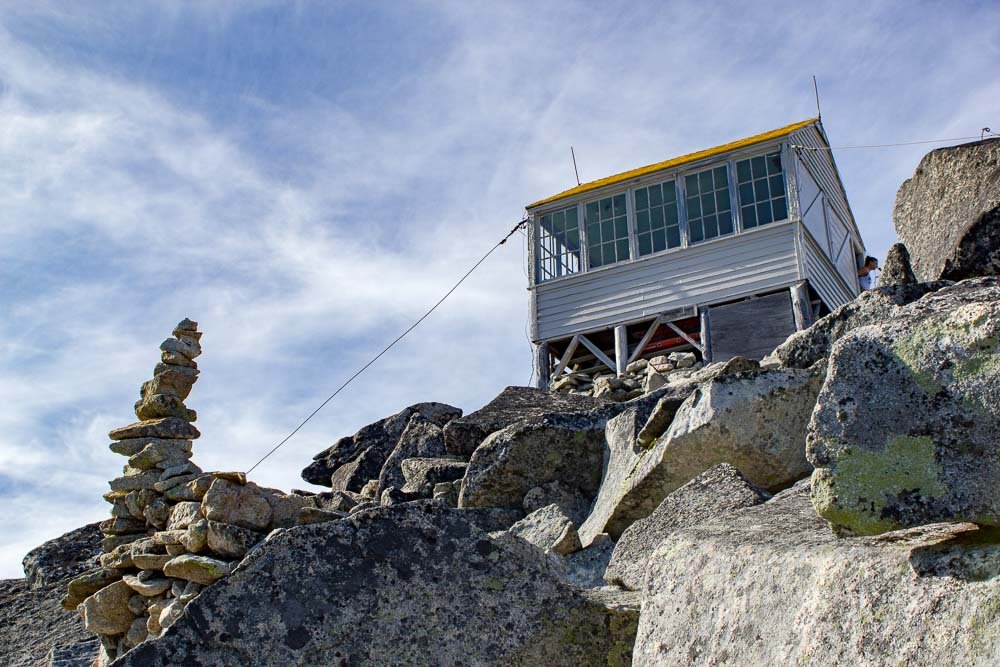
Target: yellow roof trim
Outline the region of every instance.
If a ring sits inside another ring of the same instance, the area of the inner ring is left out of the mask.
[[[652,173],[672,168],[756,144],[775,140],[809,125],[818,122],[818,118],[812,118],[777,129],[714,147],[631,170],[579,185],[555,195],[535,202],[525,208],[530,209],[546,204]]]

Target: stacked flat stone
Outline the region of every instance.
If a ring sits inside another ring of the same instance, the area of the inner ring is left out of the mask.
[[[660,388],[673,381],[680,380],[701,369],[703,365],[692,352],[674,352],[667,355],[656,356],[649,359],[639,359],[629,364],[624,375],[620,377],[605,373],[588,374],[580,371],[578,366],[551,384],[550,390],[589,396],[620,402],[628,401]]]

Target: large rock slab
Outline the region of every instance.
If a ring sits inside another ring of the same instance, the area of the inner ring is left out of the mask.
[[[102,552],[101,545],[102,535],[98,527],[100,523],[92,523],[68,532],[44,543],[29,552],[22,561],[24,572],[29,584],[35,587],[45,586],[74,577],[88,570],[98,567],[98,558]]]
[[[467,469],[467,463],[454,457],[426,458],[406,458],[400,466],[405,479],[405,483],[401,490],[407,494],[413,494],[423,497],[431,497],[435,485],[439,483],[451,482],[462,479]]]
[[[146,420],[138,422],[112,430],[108,436],[113,440],[120,440],[150,438],[167,439],[190,440],[200,437],[200,433],[196,427],[184,420],[176,417],[165,417],[167,418]]]
[[[474,412],[449,422],[444,428],[445,443],[449,454],[470,456],[487,436],[513,424],[524,421],[537,421],[549,414],[584,414],[609,409],[608,402],[588,397],[519,386],[509,386],[485,406]]]
[[[508,533],[526,541],[547,552],[551,552],[563,555],[578,551],[581,547],[576,526],[571,518],[556,504],[552,504],[535,511],[511,526]]]
[[[616,545],[605,575],[606,582],[632,590],[641,590],[645,579],[647,562],[662,540],[681,528],[690,527],[732,511],[758,505],[770,496],[752,484],[732,465],[724,463],[713,467],[667,496],[651,515],[634,523],[624,531]]]
[[[802,369],[811,367],[817,362],[828,357],[835,342],[857,328],[896,317],[902,307],[952,283],[946,281],[927,283],[885,286],[862,292],[858,297],[838,308],[828,315],[820,319],[807,329],[794,333],[770,355],[784,367]]]
[[[673,533],[661,544],[649,563],[634,658],[635,665],[996,665],[1000,652],[998,605],[1000,598],[1000,547],[967,524],[942,524],[877,537],[838,539],[810,507],[807,483],[801,483],[764,504]]]
[[[459,507],[496,507],[521,508],[526,494],[534,488],[557,480],[591,499],[598,489],[605,446],[604,439],[605,417],[593,412],[573,414],[557,414],[526,422],[518,422],[492,434],[477,448],[470,460],[459,498]]]
[[[816,370],[772,369],[720,375],[698,386],[682,403],[661,435],[647,448],[649,430],[645,426],[637,432],[638,416],[628,412],[614,419],[607,430],[610,454],[599,493],[590,515],[580,529],[582,544],[587,545],[594,536],[605,532],[617,540],[630,524],[650,515],[667,495],[718,463],[732,463],[755,484],[765,489],[790,484],[812,470],[805,454],[806,428],[823,378]],[[659,411],[654,411],[647,422],[656,421],[664,428]]]
[[[637,607],[578,592],[560,583],[545,555],[520,540],[493,541],[456,511],[429,500],[362,512],[339,521],[300,527],[274,535],[251,553],[223,585],[209,587],[187,605],[180,617],[160,638],[145,642],[121,658],[115,665],[152,667],[178,664],[236,666],[248,664],[334,665],[592,665],[627,664]]]
[[[859,534],[875,534],[902,527],[942,521],[968,521],[1000,527],[1000,285],[995,277],[967,280],[927,296],[902,310],[892,321],[858,329],[835,344],[827,378],[809,428],[808,456],[817,469],[813,476],[813,496],[817,511],[834,525]]]
[[[893,214],[893,220],[897,234],[910,251],[913,267],[918,277],[923,280],[957,280],[1000,273],[1000,138],[932,150],[920,162],[913,177],[903,183],[897,194]]]
[[[335,490],[348,490],[357,492],[371,479],[378,479],[381,468],[396,446],[412,415],[419,414],[440,428],[463,413],[460,409],[443,403],[427,402],[412,405],[393,415],[363,427],[352,436],[339,439],[335,444],[314,456],[314,461],[301,472],[302,478],[309,483],[331,487],[331,478],[340,468],[353,463],[350,473],[341,473],[336,481]]]

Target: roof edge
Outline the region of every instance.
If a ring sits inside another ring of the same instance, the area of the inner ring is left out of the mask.
[[[528,210],[550,203],[636,178],[641,176],[679,166],[731,151],[780,138],[810,125],[819,123],[819,118],[811,118],[787,126],[741,139],[630,170],[579,185],[552,196],[537,201],[524,207]]]

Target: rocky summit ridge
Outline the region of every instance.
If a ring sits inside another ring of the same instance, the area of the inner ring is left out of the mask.
[[[111,517],[41,545],[24,558],[26,579],[0,582],[0,663],[16,665],[831,665],[1000,665],[1000,288],[997,253],[1000,140],[932,151],[898,194],[894,217],[901,240],[886,260],[883,283],[790,337],[762,361],[737,358],[707,365],[686,354],[650,359],[630,367],[625,377],[548,391],[512,386],[471,414],[442,403],[420,402],[337,440],[303,469],[302,478],[329,490],[284,492],[258,486],[240,472],[204,472],[192,461],[196,414],[185,404],[197,379],[202,336],[195,321],[183,320],[160,347],[160,359],[134,407],[138,422],[111,431],[111,450],[129,459],[107,494]]]

